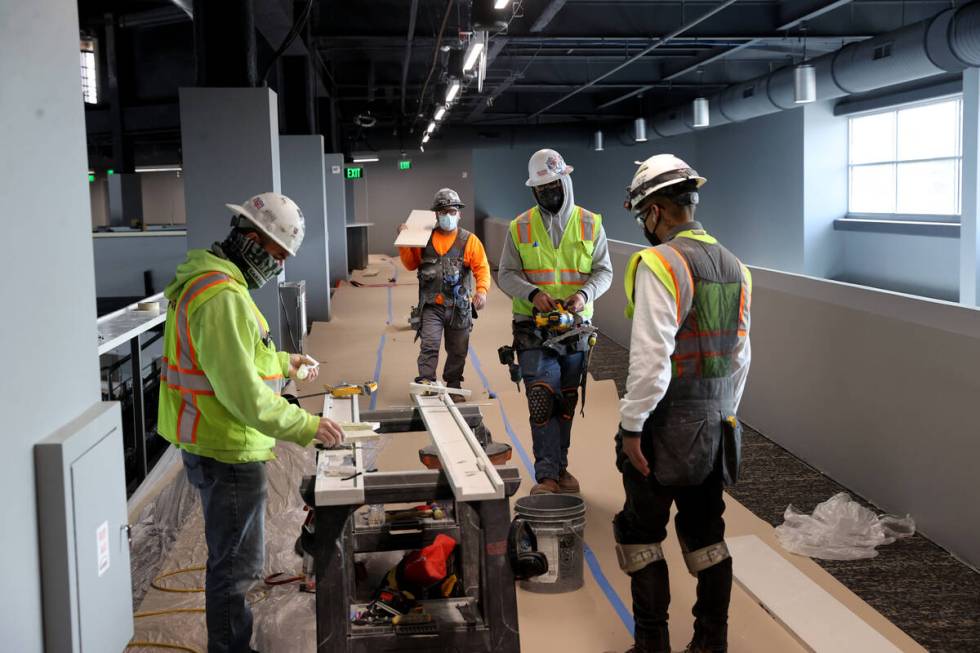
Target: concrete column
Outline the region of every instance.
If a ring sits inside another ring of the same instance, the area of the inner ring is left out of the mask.
[[[209,248],[214,242],[223,240],[229,232],[232,215],[224,205],[228,203],[240,204],[252,196],[264,192],[281,192],[277,99],[275,93],[266,88],[181,88],[180,93],[180,108],[188,249]],[[277,280],[271,280],[262,288],[251,293],[269,324],[271,334],[277,338],[281,332]],[[279,281],[285,280],[285,275],[280,275]]]
[[[282,135],[280,139],[281,172],[283,193],[298,203],[304,215],[306,224],[306,234],[301,248],[297,256],[289,260],[286,267],[286,278],[290,281],[305,280],[307,315],[310,321],[328,321],[330,317],[329,246],[327,203],[326,199],[323,148],[323,137],[319,135]]]
[[[963,73],[963,128],[962,139],[963,153],[962,172],[960,282],[960,303],[969,306],[980,306],[980,68],[967,68]]]
[[[346,233],[347,213],[347,197],[344,170],[344,158],[342,154],[329,153],[324,155],[328,229],[329,235],[328,242],[329,252],[330,286],[334,287],[338,281],[348,279]]]
[[[2,509],[4,561],[1,565],[5,592],[0,593],[0,630],[3,650],[36,653],[44,651],[34,445],[73,420],[100,399],[92,241],[84,114],[80,91],[78,3],[74,0],[46,0],[34,2],[0,2],[0,40],[6,53],[22,53],[0,58],[0,194],[12,208],[3,218],[5,275],[0,285],[0,304],[6,319],[0,321],[0,338],[5,344],[5,379],[0,397],[2,456],[0,460],[0,492],[7,498]]]

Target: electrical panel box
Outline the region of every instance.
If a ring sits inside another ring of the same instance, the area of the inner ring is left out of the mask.
[[[128,522],[120,407],[117,402],[100,402],[35,446],[35,459],[38,501],[45,640],[45,651],[49,653],[99,653],[124,650],[134,633]]]

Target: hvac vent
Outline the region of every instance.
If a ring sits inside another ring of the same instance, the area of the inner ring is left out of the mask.
[[[747,99],[753,97],[755,93],[755,87],[750,87],[743,90],[742,95],[742,99]]]

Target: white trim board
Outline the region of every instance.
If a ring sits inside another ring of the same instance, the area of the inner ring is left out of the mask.
[[[394,243],[395,247],[425,247],[436,225],[436,216],[433,211],[425,210],[412,210],[406,222],[407,228],[399,233]]]
[[[900,653],[900,649],[755,535],[725,538],[733,559],[734,579],[744,591],[761,605],[808,650],[817,653]]]
[[[442,468],[452,487],[457,501],[478,501],[504,498],[504,485],[501,478],[448,395],[443,393],[437,396],[412,395],[432,440],[438,450]]]

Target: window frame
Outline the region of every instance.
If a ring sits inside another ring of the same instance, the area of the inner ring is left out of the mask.
[[[897,104],[886,107],[848,114],[846,176],[847,174],[847,212],[844,219],[859,222],[935,223],[953,225],[959,225],[961,220],[962,203],[963,147],[963,100],[962,91],[927,99]],[[957,109],[957,123],[955,129],[955,146],[958,154],[951,156],[899,159],[898,155],[900,134],[899,129],[898,113],[903,110],[947,102],[955,102]],[[897,211],[899,194],[898,173],[902,164],[954,161],[956,172],[954,182],[955,204],[957,212],[953,214],[910,213]],[[894,190],[895,194],[894,203],[896,211],[884,212],[851,211],[852,170],[856,168],[890,165],[895,179]],[[864,117],[895,113],[894,128],[895,132],[893,158],[885,160],[859,163],[851,163],[851,150],[853,139],[854,120]]]

